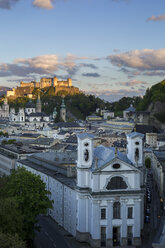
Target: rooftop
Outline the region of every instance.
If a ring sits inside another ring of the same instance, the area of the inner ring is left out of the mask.
[[[105,147],[101,145],[97,147],[94,150],[94,158],[92,166],[92,169],[95,170],[95,162],[97,159],[97,167],[100,168],[104,165],[111,161],[112,160],[116,157],[121,160],[127,163],[132,164],[130,160],[127,157],[127,155],[117,150],[117,155],[116,153],[116,149],[113,147]]]
[[[133,132],[126,135],[131,138],[135,138],[139,136],[142,138],[144,138],[144,134],[136,132]]]
[[[76,179],[74,178],[70,178],[65,175],[51,169],[47,168],[43,166],[28,160],[28,159],[24,160],[17,161],[19,162],[38,171],[43,173],[56,179],[62,183],[66,185],[71,188],[74,188],[76,185]]]

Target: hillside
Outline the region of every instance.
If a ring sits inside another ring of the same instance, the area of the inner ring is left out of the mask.
[[[72,115],[77,119],[85,119],[87,115],[90,115],[96,111],[96,108],[100,108],[111,107],[109,106],[110,104],[109,103],[105,103],[105,101],[100,99],[100,98],[90,95],[88,96],[82,93],[80,94],[76,94],[72,96],[70,95],[66,95],[65,98],[65,103],[67,110],[70,114],[71,117]],[[48,91],[42,94],[41,95],[42,106],[42,110],[49,115],[53,113],[54,107],[56,107],[58,114],[60,111],[60,107],[62,99],[61,96],[55,96]],[[14,107],[17,112],[19,107],[25,107],[26,103],[30,100],[26,97],[18,97],[20,98],[13,99],[9,99],[9,103],[10,107]],[[33,100],[34,103],[37,100]]]
[[[154,85],[149,89],[147,89],[145,94],[137,106],[137,110],[142,110],[142,111],[146,110],[151,111],[153,119],[155,118],[162,123],[165,123],[165,80],[161,81],[161,82]]]
[[[147,89],[145,94],[143,98],[139,97],[123,97],[118,101],[111,103],[103,100],[93,95],[86,95],[81,92],[80,94],[70,95],[64,91],[60,91],[56,96],[52,87],[46,88],[40,91],[42,103],[42,108],[44,112],[48,114],[52,114],[55,106],[58,113],[60,110],[61,100],[61,96],[65,96],[65,102],[67,109],[68,114],[68,118],[72,118],[72,116],[78,119],[85,119],[89,115],[94,114],[97,108],[111,110],[109,111],[114,111],[116,116],[122,116],[123,110],[127,108],[132,104],[138,111],[151,111],[153,120],[158,120],[163,123],[165,122],[165,80],[154,85],[149,89]],[[9,99],[10,107],[15,107],[17,111],[19,107],[24,107],[29,100],[29,98],[25,97],[19,97],[15,99]],[[33,93],[37,99],[38,90],[34,90]],[[3,89],[8,87],[0,87]],[[35,102],[37,100],[32,100]]]

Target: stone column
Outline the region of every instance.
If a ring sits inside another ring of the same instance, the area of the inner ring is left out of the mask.
[[[107,234],[106,232],[107,240],[107,247],[112,247],[113,245],[113,228],[112,224],[113,214],[113,200],[109,200],[111,201],[107,201]]]
[[[127,200],[121,200],[121,216],[122,222],[121,231],[121,235],[122,245],[127,245],[127,208],[126,203],[129,201]]]
[[[140,246],[141,244],[141,222],[140,224],[141,220],[141,209],[140,205],[141,203],[141,199],[135,199],[134,202],[134,229],[133,238],[133,242],[135,246]]]
[[[90,221],[91,219],[91,237],[90,242],[91,246],[97,248],[95,247],[100,247],[100,201],[98,200],[93,200],[92,203],[92,207],[91,216]]]

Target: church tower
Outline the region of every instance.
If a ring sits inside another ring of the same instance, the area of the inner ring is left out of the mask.
[[[55,106],[53,112],[52,118],[53,116],[53,119],[55,119],[57,115],[57,111]]]
[[[64,98],[62,98],[62,103],[60,109],[60,117],[65,123],[66,121],[66,107],[64,102]]]
[[[38,97],[36,104],[36,111],[37,113],[41,113],[42,109],[42,104],[40,98],[40,94],[39,92]]]
[[[143,166],[143,141],[144,135],[140,133],[136,132],[132,132],[132,133],[127,134],[127,156],[130,161],[136,166],[139,167]]]
[[[6,95],[4,101],[4,102],[2,106],[3,113],[3,117],[9,117],[9,106],[8,101]]]
[[[77,186],[81,188],[84,188],[89,187],[90,179],[91,168],[93,159],[93,135],[86,133],[82,133],[77,136],[78,138],[78,151],[77,170]]]

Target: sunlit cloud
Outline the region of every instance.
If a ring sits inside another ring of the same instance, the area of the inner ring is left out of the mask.
[[[153,22],[164,21],[165,19],[165,14],[162,15],[149,17],[147,20],[148,21],[155,21]]]
[[[33,3],[34,6],[41,8],[48,9],[52,9],[53,7],[53,3],[52,2],[54,1],[50,0],[34,0]]]
[[[54,0],[33,0],[33,6],[40,8],[48,9],[52,9],[54,7],[53,4]],[[7,9],[11,9],[14,5],[16,3],[21,0],[0,0],[0,8]]]
[[[130,80],[130,81],[118,83],[122,86],[139,86],[147,84],[146,82],[139,80]]]
[[[139,50],[135,50],[123,53],[112,55],[108,56],[107,59],[114,65],[118,67],[123,67],[141,70],[165,70],[165,48],[157,50],[149,49]]]
[[[78,56],[71,54],[69,54],[64,57],[54,54],[49,54],[45,55],[42,55],[30,58],[19,58],[15,59],[12,63],[0,63],[0,77],[17,76],[21,77],[25,77],[30,76],[34,74],[43,75],[52,75],[56,72],[59,71],[63,71],[64,73],[68,72],[68,76],[72,76],[76,74],[78,70],[83,67],[91,67],[95,68],[95,66],[91,64],[80,63],[80,65],[79,66],[79,61],[87,59],[88,57]]]

